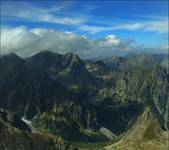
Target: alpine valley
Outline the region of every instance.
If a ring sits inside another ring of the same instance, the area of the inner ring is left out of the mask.
[[[0,73],[1,77],[0,96],[0,149],[3,150],[86,150],[167,150],[169,133],[168,131],[169,127],[169,103],[168,90],[169,86],[168,61],[168,56],[164,54],[129,54],[123,57],[118,56],[114,56],[104,59],[95,60],[97,59],[83,60],[77,55],[70,52],[62,55],[49,51],[44,51],[24,59],[13,53],[6,55],[0,56]]]

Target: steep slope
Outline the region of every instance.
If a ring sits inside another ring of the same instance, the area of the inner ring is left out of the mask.
[[[56,80],[51,77],[44,71],[40,69],[35,65],[24,63],[26,62],[17,56],[14,57],[16,58],[13,62],[13,55],[8,55],[1,58],[1,82],[0,91],[2,91],[0,97],[1,98],[0,103],[0,107],[13,111],[20,115],[25,115],[29,118],[31,118],[38,113],[42,112],[46,110],[49,110],[51,106],[55,103],[62,103],[67,99],[69,99],[69,92],[65,86],[61,84],[58,80]],[[64,94],[61,93],[64,91]]]
[[[58,74],[62,69],[63,68],[62,65],[62,55],[48,51],[42,51],[44,52],[40,52],[31,57],[27,58],[26,59],[26,63],[32,65],[32,66],[36,66],[37,68],[46,72],[46,73],[51,72],[52,75]]]
[[[134,125],[121,137],[119,141],[118,141],[114,144],[106,147],[103,149],[108,150],[150,150],[166,150],[167,148],[167,133],[161,129],[159,124],[157,120],[150,109],[150,108],[146,107],[142,115],[139,117],[138,118]]]
[[[65,74],[64,79],[66,79],[69,84],[78,85],[92,85],[90,86],[94,85],[94,76],[93,78],[91,74],[90,74],[86,68],[84,61],[82,61],[79,57],[79,56],[73,54],[72,57],[68,70],[67,74]]]
[[[33,56],[26,59],[26,64],[30,65],[35,66],[40,70],[46,73],[52,77],[53,78],[58,79],[64,83],[66,85],[73,85],[77,84],[79,85],[84,84],[89,85],[93,85],[94,83],[92,75],[87,71],[85,64],[83,60],[81,60],[79,56],[70,52],[63,55],[57,54],[49,51],[46,51],[38,53],[37,54]]]
[[[33,133],[31,132],[29,127],[23,122],[21,120],[17,119],[17,122],[15,118],[16,118],[15,114],[11,114],[4,111],[0,111],[0,149],[3,150],[31,150],[76,150],[72,146],[63,140],[62,138],[48,134],[44,133],[37,132],[39,133]]]
[[[105,77],[103,76],[107,88],[100,90],[97,96],[97,101],[103,102],[107,101],[107,103],[111,106],[115,102],[121,102],[125,103],[133,101],[137,101],[146,105],[151,105],[155,110],[156,108],[156,112],[158,115],[158,119],[160,119],[160,123],[164,125],[164,117],[167,112],[166,106],[167,102],[168,80],[168,74],[166,69],[159,66],[154,66],[154,67],[139,69],[141,68],[133,68],[132,70],[114,71],[110,74]]]

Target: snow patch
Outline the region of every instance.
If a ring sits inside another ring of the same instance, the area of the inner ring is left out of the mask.
[[[23,117],[22,118],[21,120],[25,122],[25,123],[29,125],[30,123],[31,125],[31,121],[28,120]]]

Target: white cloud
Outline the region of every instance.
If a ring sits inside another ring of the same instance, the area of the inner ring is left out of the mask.
[[[128,30],[132,31],[140,29],[145,27],[145,25],[140,23],[132,23],[128,24],[123,24],[111,26],[105,27],[107,26],[97,26],[83,25],[79,26],[79,30],[85,31],[91,33],[89,34],[94,34],[96,33],[108,31],[119,30]]]
[[[150,31],[154,31],[160,33],[168,33],[169,31],[169,26],[168,28],[169,25],[168,20],[169,22],[168,18],[166,18],[158,20],[150,21],[146,23],[145,24],[144,30]]]
[[[67,5],[67,3],[65,3],[61,5],[54,6],[50,8],[48,8],[31,5],[29,3],[17,2],[16,3],[10,2],[5,5],[6,4],[3,4],[1,12],[2,17],[12,17],[11,19],[17,20],[19,19],[23,19],[28,21],[41,22],[54,23],[68,25],[77,25],[85,22],[86,20],[85,18],[79,17],[73,17],[68,15],[66,16],[61,14],[63,13],[65,8]]]
[[[66,17],[62,17],[55,15],[52,14],[47,11],[46,11],[42,9],[41,10],[37,9],[33,9],[32,12],[28,11],[24,11],[16,13],[16,17],[20,17],[21,18],[30,20],[38,22],[42,22],[55,23],[59,24],[72,25],[80,24],[86,21],[85,20],[84,18],[76,18]]]
[[[119,30],[120,29],[125,30],[129,30],[133,31],[141,28],[144,28],[144,24],[138,23],[129,23],[131,24],[127,24],[117,25],[112,28],[114,30]]]
[[[66,31],[68,30],[64,31],[64,33],[69,34],[73,34],[73,32],[71,31]]]
[[[66,1],[62,2],[59,2],[62,4],[56,3],[55,2],[53,6],[52,4],[52,6],[49,10],[49,12],[54,12],[63,11],[68,7],[72,6],[73,3],[70,1]]]
[[[84,25],[80,25],[82,26],[79,26],[79,30],[88,32],[92,34],[100,32],[112,30],[112,27],[96,26]]]
[[[124,30],[133,31],[137,30],[142,31],[151,31],[159,33],[168,33],[168,15],[167,17],[157,16],[153,16],[153,17],[148,15],[144,16],[141,17],[143,18],[141,21],[129,20],[124,19],[120,21],[116,19],[111,22],[107,20],[101,20],[95,16],[91,14],[85,14],[85,12],[92,12],[98,6],[91,6],[93,5],[85,6],[84,5],[84,9],[80,11],[82,12],[76,13],[72,10],[70,9],[73,9],[73,2],[58,2],[57,4],[53,3],[53,5],[51,2],[50,6],[46,7],[37,4],[22,2],[15,2],[9,1],[11,2],[4,2],[2,3],[1,12],[1,16],[2,20],[5,19],[9,17],[10,21],[14,20],[16,21],[21,20],[35,22],[52,23],[65,25],[69,26],[74,27],[78,30],[87,32],[93,34],[101,32],[117,30]],[[92,23],[94,23],[97,25],[88,25]],[[99,26],[99,24],[104,24],[104,26]]]
[[[131,23],[116,24],[111,26],[97,26],[83,25],[79,26],[79,30],[88,32],[92,34],[98,33],[101,32],[117,30],[124,30],[133,31],[137,30],[146,31],[153,31],[159,33],[168,33],[169,29],[168,28],[168,18],[162,18],[160,17],[159,19],[148,21],[146,21]]]
[[[82,57],[88,58],[102,56],[110,55],[114,53],[120,53],[133,50],[133,44],[132,40],[125,40],[127,41],[122,40],[114,35],[109,35],[103,39],[93,40],[87,37],[82,35],[82,36],[76,34],[72,32],[63,32],[55,30],[41,28],[37,28],[29,29],[23,26],[19,26],[21,27],[10,28],[10,27],[6,28],[2,28],[1,33],[1,50],[2,54],[11,53],[9,52],[14,52],[23,57],[26,57],[34,54],[40,51],[48,50],[53,51],[59,53],[64,53],[70,51],[71,51],[78,54]]]
[[[121,42],[119,38],[118,38],[114,35],[109,35],[104,38],[106,39],[102,41],[101,44],[106,47],[110,47],[119,45]]]

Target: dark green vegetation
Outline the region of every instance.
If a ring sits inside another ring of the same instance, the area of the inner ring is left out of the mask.
[[[125,132],[135,123],[138,116],[144,112],[144,108],[148,106],[156,117],[161,128],[165,130],[169,126],[167,121],[168,101],[167,97],[168,81],[167,64],[166,66],[167,55],[161,55],[145,54],[137,55],[134,54],[123,57],[113,57],[98,61],[90,60],[86,61],[81,59],[77,55],[70,53],[62,55],[46,51],[37,54],[29,58],[23,59],[14,54],[5,55],[0,58],[1,63],[0,70],[1,74],[0,101],[0,108],[15,113],[18,119],[23,117],[31,122],[30,126],[38,131],[38,133],[43,133],[48,135],[61,137],[65,140],[76,145],[81,145],[86,148],[84,145],[98,149],[108,143],[116,140],[116,138]],[[14,135],[19,133],[18,142],[22,136],[27,140],[36,142],[37,136],[48,143],[50,138],[43,137],[26,131],[26,137],[21,129],[15,133],[13,125],[7,125],[6,128],[10,128]],[[2,126],[2,130],[6,131]],[[28,149],[24,147],[23,150]],[[18,124],[16,127],[19,128]]]

